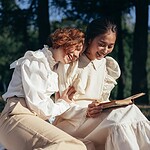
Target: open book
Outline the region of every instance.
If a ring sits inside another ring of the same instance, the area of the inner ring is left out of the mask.
[[[140,93],[136,94],[121,100],[113,100],[109,102],[105,102],[97,101],[96,105],[102,105],[104,110],[105,109],[106,109],[114,107],[119,107],[128,105],[133,104],[135,99],[144,95],[146,94],[144,93]]]

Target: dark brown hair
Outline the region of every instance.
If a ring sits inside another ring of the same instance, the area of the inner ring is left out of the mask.
[[[117,27],[113,19],[109,17],[100,17],[102,18],[98,18],[89,23],[89,25],[87,27],[85,35],[85,44],[88,44],[89,40],[92,40],[99,35],[104,34],[110,31],[114,32],[114,34],[115,32],[117,37]]]

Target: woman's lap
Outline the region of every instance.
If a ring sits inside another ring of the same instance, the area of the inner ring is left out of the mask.
[[[142,125],[145,131],[146,129],[146,132],[142,134],[147,134],[147,137],[143,136],[145,144],[148,146],[148,144],[146,140],[146,138],[150,138],[150,135],[147,133],[150,133],[150,124],[149,122],[136,105],[130,105],[130,106],[114,109],[109,109],[104,111],[99,117],[95,118],[86,118],[82,124],[77,128],[76,129],[72,126],[69,126],[70,122],[67,121],[67,120],[63,122],[63,126],[65,126],[65,122],[67,128],[71,127],[74,132],[70,134],[76,137],[79,137],[87,139],[95,143],[95,145],[104,145],[108,139],[113,138],[114,141],[120,141],[120,144],[124,139],[120,136],[123,135],[125,136],[128,135],[128,136],[125,143],[121,143],[125,145],[130,144],[131,147],[136,144],[140,144],[142,143],[138,142],[139,133],[137,132],[144,132],[140,129]],[[136,141],[132,143],[130,139],[128,138],[132,138],[134,137]],[[61,124],[57,124],[59,125],[57,126],[61,128]],[[115,134],[116,135],[112,136],[111,135],[111,134]]]
[[[4,112],[1,117],[0,128],[0,142],[8,149],[15,150],[26,149],[30,150],[31,149],[35,149],[39,147],[45,147],[46,145],[50,145],[60,143],[64,141],[68,142],[68,146],[70,141],[71,145],[73,143],[79,144],[79,148],[81,144],[81,148],[83,146],[82,145],[79,141],[75,139],[61,130],[50,124],[37,116],[31,112],[28,113],[29,110],[21,107],[19,103],[18,107],[16,102],[16,105],[10,112],[8,108],[8,111],[4,110]],[[16,110],[20,110],[21,109],[23,110],[21,114]]]

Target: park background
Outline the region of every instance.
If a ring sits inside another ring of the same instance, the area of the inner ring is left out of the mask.
[[[150,115],[150,43],[150,22],[149,11],[150,0],[81,0],[83,1],[75,0],[0,0],[0,95],[6,92],[9,81],[10,81],[13,70],[9,70],[10,63],[22,56],[28,50],[36,50],[43,47],[49,34],[59,27],[65,27],[70,26],[78,28],[85,32],[87,24],[94,19],[107,15],[112,16],[115,20],[118,26],[118,39],[114,50],[111,55],[118,61],[122,72],[121,76],[118,80],[118,84],[112,92],[111,99],[121,99],[140,92],[146,93],[146,95],[135,101],[140,108],[149,119]],[[0,112],[6,103],[0,97]]]

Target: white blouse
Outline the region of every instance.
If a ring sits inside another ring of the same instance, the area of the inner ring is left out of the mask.
[[[59,87],[61,91],[70,85],[74,85],[77,91],[75,94],[74,99],[78,105],[73,107],[72,107],[60,116],[58,116],[54,123],[59,128],[73,136],[81,138],[85,138],[93,142],[95,146],[96,150],[104,149],[107,150],[148,150],[150,146],[150,123],[147,119],[141,112],[137,106],[133,104],[128,106],[115,109],[109,109],[101,112],[100,116],[93,118],[86,118],[88,103],[91,103],[92,99],[97,99],[103,101],[109,101],[109,96],[112,89],[117,84],[116,80],[120,75],[120,69],[118,63],[111,57],[106,57],[100,60],[95,60],[91,61],[84,55],[82,55],[79,60],[79,61],[71,65],[62,65],[58,66],[58,72],[62,71],[67,72],[59,76]]]
[[[67,65],[59,64],[59,66],[57,70],[58,73],[63,71],[67,73],[63,74],[59,74],[59,87],[60,91],[62,91],[70,85],[73,85],[77,91],[74,96],[74,100],[81,106],[88,106],[88,105],[92,100],[109,101],[110,93],[111,91],[117,83],[116,80],[120,75],[120,68],[117,62],[111,57],[107,57],[100,60],[95,60],[91,61],[83,54],[80,58],[78,62],[76,62],[71,65]],[[98,89],[99,90],[94,90],[94,89]]]
[[[10,65],[10,68],[15,68],[13,73],[12,78],[9,84],[7,92],[3,95],[2,96],[5,101],[7,98],[15,96],[20,97],[24,97],[30,110],[31,110],[38,114],[41,118],[46,119],[49,117],[54,117],[61,114],[69,108],[70,108],[70,104],[69,104],[65,101],[59,98],[55,104],[53,100],[51,97],[54,93],[58,91],[58,75],[53,70],[55,64],[56,66],[56,63],[53,57],[51,52],[46,45],[42,50],[32,51],[27,51],[24,56],[16,61]]]

